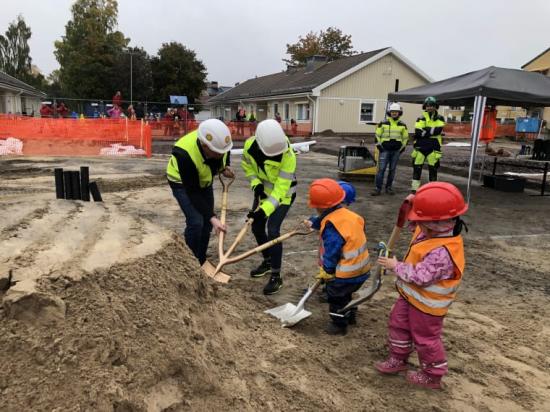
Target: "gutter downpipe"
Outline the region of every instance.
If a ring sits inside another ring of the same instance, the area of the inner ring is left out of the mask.
[[[311,94],[305,96],[311,101],[313,106],[311,112],[313,114],[312,119],[312,134],[313,136],[316,131],[316,127],[317,113],[317,106],[316,101],[311,98]]]

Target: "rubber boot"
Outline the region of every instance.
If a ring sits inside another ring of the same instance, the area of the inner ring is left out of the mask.
[[[263,290],[264,295],[272,295],[278,292],[282,288],[283,282],[280,274],[278,273],[272,273],[268,282],[265,286]]]
[[[402,371],[406,371],[408,368],[406,362],[403,360],[390,355],[390,357],[386,360],[375,364],[375,368],[382,374],[396,374]]]
[[[386,194],[390,195],[394,195],[395,193],[391,187],[387,187],[385,190]]]
[[[375,188],[375,190],[371,192],[371,196],[380,196],[381,194],[381,190],[377,188],[376,190]]]
[[[269,259],[264,259],[258,267],[250,271],[250,276],[254,278],[257,278],[265,276],[266,274],[270,272],[271,268],[271,264]]]
[[[431,389],[441,389],[442,385],[441,384],[441,376],[436,376],[430,375],[421,370],[419,371],[408,371],[406,378],[407,382],[413,385]]]

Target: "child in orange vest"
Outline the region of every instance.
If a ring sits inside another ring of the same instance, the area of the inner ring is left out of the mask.
[[[312,223],[312,227],[320,230],[320,243],[319,256],[320,272],[317,278],[321,280],[325,285],[329,308],[331,319],[326,332],[332,335],[346,335],[348,324],[355,324],[355,310],[341,314],[337,313],[352,300],[352,293],[359,289],[364,282],[369,276],[369,257],[364,219],[342,205],[347,193],[334,179],[318,179],[311,184],[309,191],[309,207],[316,209],[319,215]]]
[[[445,351],[441,337],[444,317],[453,301],[464,271],[465,263],[463,240],[460,234],[463,224],[459,216],[464,214],[468,207],[458,189],[453,184],[442,182],[431,182],[421,187],[416,193],[408,218],[416,227],[408,252],[403,262],[398,261],[394,258],[379,257],[378,264],[394,272],[397,277],[396,284],[399,297],[392,309],[389,321],[389,347],[390,355],[388,359],[375,365],[376,369],[383,374],[395,374],[408,369],[407,360],[413,349],[417,350],[420,366],[420,371],[408,371],[406,378],[409,383],[419,386],[435,389],[441,388],[441,379],[448,371]]]

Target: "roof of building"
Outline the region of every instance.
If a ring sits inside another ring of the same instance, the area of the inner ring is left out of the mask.
[[[218,95],[210,99],[209,103],[221,101],[240,99],[248,99],[254,97],[262,97],[293,94],[297,93],[310,92],[315,88],[340,75],[389,48],[384,48],[339,59],[327,63],[310,72],[306,72],[306,67],[304,66],[277,73],[250,79],[225,92]]]
[[[541,57],[549,51],[550,51],[550,48],[548,48],[542,52],[523,65],[521,67],[522,69],[529,65]]]
[[[19,80],[14,77],[7,74],[1,71],[0,72],[0,87],[4,86],[10,89],[15,89],[23,91],[30,95],[38,97],[46,97],[45,93],[31,86],[24,82]]]

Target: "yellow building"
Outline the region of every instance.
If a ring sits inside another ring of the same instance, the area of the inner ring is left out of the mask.
[[[360,134],[373,133],[376,127],[372,124],[383,120],[387,103],[387,93],[424,85],[431,82],[431,78],[395,49],[389,47],[328,62],[323,56],[312,56],[305,66],[289,68],[285,71],[244,81],[233,88],[210,99],[209,103],[212,116],[233,121],[240,106],[248,112],[254,111],[257,121],[275,117],[278,112],[284,127],[293,120],[302,126],[310,126],[310,130],[315,133],[331,130],[336,133],[349,134]],[[404,112],[403,121],[412,129],[421,109],[418,105],[403,104]]]
[[[550,47],[525,64],[521,68],[524,70],[532,72],[537,72],[545,75],[550,77]],[[543,119],[550,122],[550,108],[540,108],[539,111],[543,113]]]

